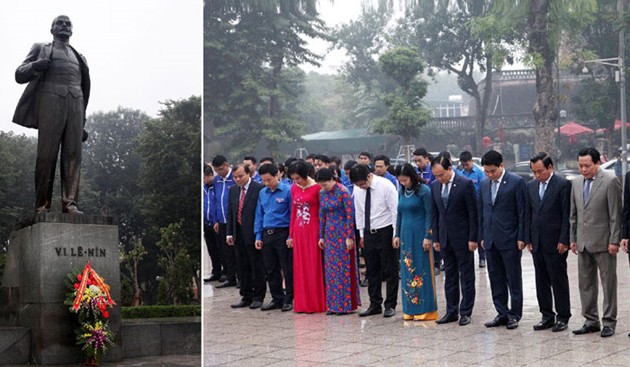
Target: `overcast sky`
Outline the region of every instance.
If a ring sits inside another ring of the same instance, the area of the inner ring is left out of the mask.
[[[330,0],[320,0],[318,7],[318,11],[321,19],[323,19],[328,27],[333,28],[357,19],[361,11],[361,0],[357,0],[335,1],[331,4]],[[325,55],[325,59],[321,62],[321,67],[316,67],[306,63],[301,67],[306,71],[314,71],[319,73],[332,74],[336,74],[339,68],[347,59],[344,51],[338,50],[333,50],[326,53],[331,44],[322,40],[316,39],[314,40],[309,40],[309,48],[314,51],[320,54]]]
[[[0,59],[0,130],[36,136],[36,130],[23,128],[11,122],[15,107],[25,86],[16,83],[14,77],[15,69],[25,58],[34,42],[51,42],[50,25],[57,15],[68,15],[73,23],[73,35],[70,40],[71,45],[86,57],[91,74],[92,88],[88,108],[88,115],[94,112],[115,110],[119,106],[139,109],[154,117],[161,107],[159,101],[184,99],[202,93],[202,0],[119,0],[97,1],[73,0],[60,1],[42,0],[0,2],[0,22],[4,29],[0,34],[0,44],[4,45]]]

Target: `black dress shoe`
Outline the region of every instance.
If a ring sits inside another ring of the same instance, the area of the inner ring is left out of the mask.
[[[261,301],[253,301],[249,306],[250,309],[254,309],[261,308],[263,304]]]
[[[284,303],[286,304],[282,305],[282,309],[280,309],[284,312],[290,311],[294,308],[293,307],[292,303]]]
[[[225,282],[220,284],[215,287],[218,288],[223,288],[232,287],[236,286],[236,282],[232,281],[227,281]]]
[[[568,327],[567,323],[563,321],[557,321],[554,325],[552,331],[555,332],[560,332],[566,330]]]
[[[508,321],[506,318],[502,318],[498,316],[492,320],[484,324],[485,327],[495,327],[507,325]]]
[[[609,337],[613,335],[614,335],[614,329],[608,326],[604,326],[601,332],[601,337]]]
[[[508,330],[512,330],[518,328],[518,321],[513,319],[509,319],[506,325],[506,327]]]
[[[453,314],[446,314],[446,315],[436,321],[437,324],[444,324],[452,322],[458,321],[458,316]]]
[[[555,324],[554,319],[548,319],[546,320],[542,320],[538,323],[533,326],[534,331],[538,331],[547,329],[552,328]]]
[[[383,311],[381,310],[383,309],[371,306],[369,308],[364,311],[360,312],[358,316],[363,317],[379,314]]]
[[[211,276],[203,279],[204,282],[210,282],[220,280],[221,276],[217,274],[215,274]]]
[[[385,318],[389,318],[394,316],[395,314],[396,313],[394,308],[386,308],[383,315]]]
[[[250,301],[241,300],[240,302],[231,305],[231,308],[244,308],[249,306],[253,303]]]
[[[261,309],[262,311],[266,311],[276,309],[280,309],[284,306],[281,303],[272,301],[271,302],[267,304],[262,306]]]
[[[573,334],[577,335],[581,335],[591,333],[598,332],[601,330],[599,326],[587,326],[585,323],[580,329],[574,330],[573,329]]]
[[[471,317],[469,316],[461,316],[460,321],[459,319],[459,324],[460,326],[464,326],[470,324],[471,321]]]

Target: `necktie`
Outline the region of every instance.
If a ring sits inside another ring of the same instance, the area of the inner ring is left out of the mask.
[[[449,182],[445,184],[443,189],[442,191],[442,195],[441,197],[445,208],[447,207],[449,192],[450,192],[449,190],[450,182]]]
[[[365,207],[365,211],[364,215],[365,219],[365,230],[369,230],[370,229],[370,225],[371,205],[371,191],[369,187],[366,190]]]
[[[496,197],[498,189],[499,183],[499,182],[500,181],[496,180],[492,182],[492,194],[491,198],[492,200],[492,204],[496,203],[495,202]]]
[[[592,184],[592,179],[586,179],[584,183],[584,188],[583,197],[585,205],[588,201],[590,192],[591,182]]]
[[[545,182],[541,182],[539,188],[539,197],[542,202],[544,195],[546,188],[547,183]]]
[[[241,194],[240,196],[238,208],[237,213],[237,221],[239,225],[242,224],[242,211],[245,199],[246,193],[246,188],[243,186],[241,190]]]

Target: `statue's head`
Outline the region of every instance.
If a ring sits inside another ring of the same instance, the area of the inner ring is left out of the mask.
[[[51,28],[51,33],[55,39],[68,40],[72,34],[72,23],[69,18],[69,17],[64,15],[60,15],[55,18],[52,23]]]

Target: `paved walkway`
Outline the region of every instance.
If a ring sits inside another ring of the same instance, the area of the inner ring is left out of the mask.
[[[117,362],[104,362],[100,365],[104,367],[115,366],[125,366],[129,367],[133,366],[144,367],[190,367],[199,366],[201,361],[201,356],[197,354],[198,355],[175,355],[155,356],[132,358],[127,359]],[[57,367],[71,367],[84,366],[81,364],[69,364],[60,366]]]
[[[386,319],[379,315],[360,319],[356,314],[341,316],[327,316],[323,314],[299,314],[245,309],[233,310],[229,305],[239,301],[236,288],[214,289],[215,282],[204,286],[203,366],[297,366],[304,367],[325,365],[338,366],[522,366],[567,367],[587,365],[592,366],[630,366],[630,275],[627,254],[619,255],[618,261],[619,305],[616,334],[609,338],[601,338],[598,333],[576,336],[570,332],[583,324],[577,286],[577,256],[569,253],[569,273],[571,288],[572,317],[568,331],[555,333],[550,330],[536,331],[531,327],[541,319],[535,295],[534,270],[530,254],[525,251],[523,256],[524,314],[517,330],[508,330],[502,327],[489,329],[482,324],[495,316],[486,269],[477,269],[477,297],[470,326],[460,326],[456,323],[438,325],[434,322],[403,321],[400,304],[394,318]],[[437,277],[439,311],[441,317],[444,313],[443,274]],[[369,301],[366,288],[361,288],[361,296],[365,307]],[[600,315],[602,296],[600,291]]]

